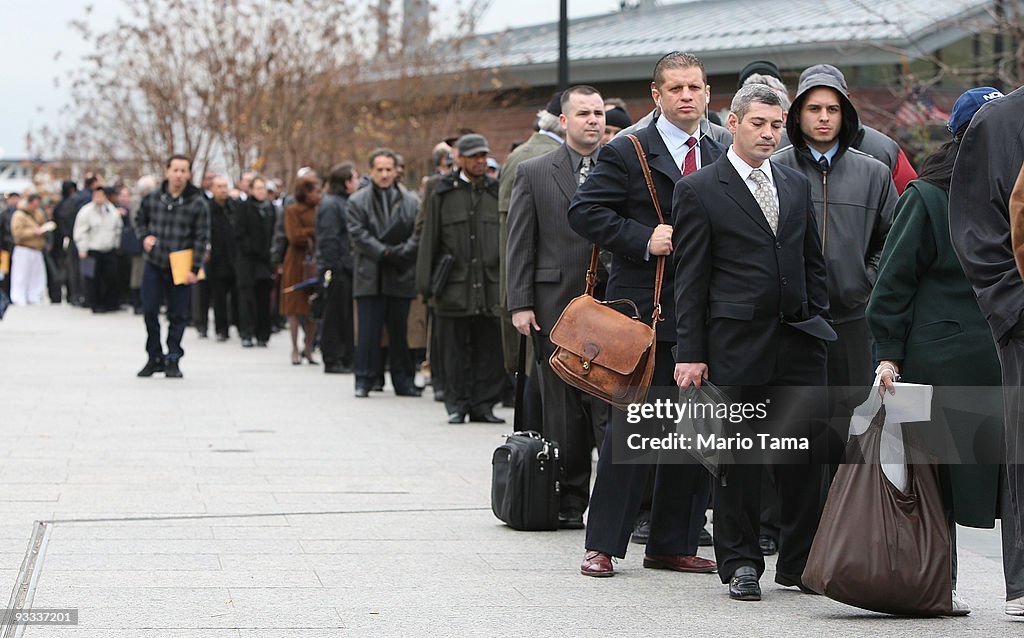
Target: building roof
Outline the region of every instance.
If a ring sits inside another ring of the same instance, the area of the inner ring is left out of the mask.
[[[709,74],[735,73],[752,59],[769,58],[783,68],[795,69],[826,61],[850,65],[897,63],[904,57],[912,59],[939,49],[976,31],[977,22],[991,22],[991,0],[786,0],[691,0],[650,7],[625,8],[619,12],[569,21],[569,55],[573,82],[628,80],[648,76],[655,60],[671,50],[685,50],[701,57]],[[481,69],[498,68],[532,85],[551,84],[558,57],[558,22],[478,36],[461,47],[458,63]]]

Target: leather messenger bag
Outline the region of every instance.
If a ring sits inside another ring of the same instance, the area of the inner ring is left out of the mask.
[[[549,360],[552,370],[568,384],[624,410],[631,404],[643,402],[647,396],[654,370],[656,341],[655,326],[661,318],[660,297],[666,257],[658,256],[654,286],[654,309],[650,326],[642,321],[635,303],[628,299],[601,301],[594,297],[599,250],[596,244],[592,250],[590,264],[586,274],[586,288],[584,294],[575,298],[568,304],[551,330],[550,338],[556,348]],[[660,224],[664,220],[644,152],[635,136],[628,135],[634,145]],[[611,307],[624,304],[632,308],[632,316],[624,314]]]

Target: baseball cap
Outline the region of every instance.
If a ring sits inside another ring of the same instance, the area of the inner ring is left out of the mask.
[[[1004,96],[1002,92],[992,87],[986,86],[971,89],[960,95],[954,105],[947,129],[954,134],[963,126],[968,123],[974,115],[984,104]]]
[[[482,135],[476,134],[465,134],[456,141],[456,146],[460,155],[467,157],[483,153],[489,153],[490,151],[486,140]]]
[[[545,109],[547,112],[553,115],[558,116],[562,114],[561,106],[561,102],[563,91],[556,91],[551,97],[548,102]]]

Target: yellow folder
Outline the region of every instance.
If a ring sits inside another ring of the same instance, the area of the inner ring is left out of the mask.
[[[184,249],[186,250],[173,251],[169,253],[169,257],[173,283],[177,285],[185,284],[187,275],[192,270],[193,256],[193,249]],[[200,268],[197,276],[199,280],[205,280],[205,273],[203,268]]]
[[[0,272],[6,275],[10,273],[10,253],[5,250],[0,250]]]

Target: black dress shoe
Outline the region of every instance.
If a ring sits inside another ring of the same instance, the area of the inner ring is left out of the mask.
[[[773,555],[777,553],[778,549],[777,543],[775,539],[767,535],[760,535],[758,541],[759,547],[762,555],[767,556]]]
[[[396,387],[395,392],[396,396],[415,397],[421,397],[423,389],[414,385],[409,387],[397,388]]]
[[[434,401],[439,402],[443,402],[445,397],[444,396],[444,392],[443,390],[432,385],[433,391],[433,397]]]
[[[448,415],[448,424],[461,424],[465,422],[466,414],[459,412],[455,412]]]
[[[251,338],[242,338],[241,343],[242,347],[246,348],[250,348],[254,347],[254,344]]]
[[[150,377],[157,372],[165,372],[165,367],[162,359],[150,359],[144,367],[137,374],[138,377]]]
[[[699,535],[698,546],[713,546],[714,544],[712,535],[705,528],[701,528]]]
[[[497,424],[502,424],[507,422],[502,418],[498,417],[491,412],[488,412],[483,414],[471,414],[469,418],[469,422],[479,422]]]
[[[818,593],[804,585],[801,578],[792,576],[779,572],[777,572],[774,579],[776,583],[785,587],[790,587],[795,586],[799,588],[802,593],[814,595],[819,595]]]
[[[264,340],[257,340],[257,346],[260,347],[268,347],[268,341]]]
[[[583,514],[579,512],[569,510],[565,511],[559,512],[558,517],[558,527],[561,529],[584,529]]]
[[[357,387],[355,390],[355,398],[369,398],[369,391],[367,388]]]
[[[182,378],[183,375],[180,369],[177,361],[167,361],[164,366],[165,370],[165,378]]]
[[[632,534],[630,540],[633,543],[645,545],[648,542],[650,533],[650,522],[648,518],[641,518],[636,523]]]
[[[748,566],[741,566],[735,570],[729,584],[729,595],[731,599],[743,601],[761,601],[761,592],[756,571],[754,567]]]
[[[345,366],[341,364],[328,364],[330,365],[325,365],[324,370],[325,373],[334,374],[352,374],[352,368]]]

